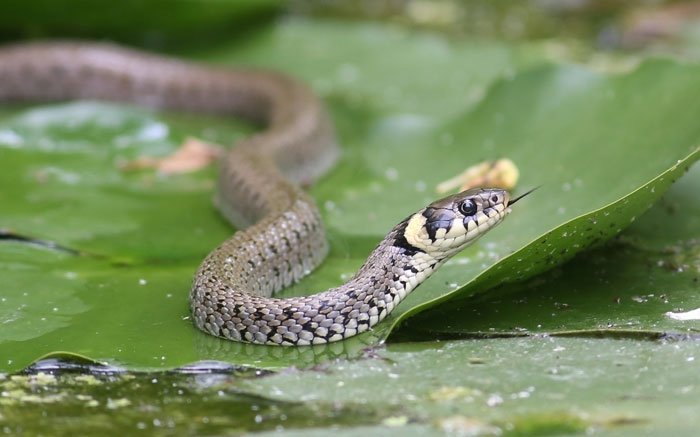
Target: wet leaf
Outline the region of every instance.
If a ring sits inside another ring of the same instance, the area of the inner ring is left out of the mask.
[[[148,171],[124,173],[119,165],[142,156],[168,156],[188,135],[224,145],[252,130],[230,120],[156,113],[124,106],[90,103],[46,105],[4,110],[0,119],[0,204],[0,227],[18,235],[56,242],[79,253],[75,255],[20,241],[0,241],[0,297],[11,303],[0,308],[3,331],[0,342],[0,369],[18,369],[47,352],[62,350],[135,369],[170,368],[201,359],[215,359],[270,368],[308,365],[331,358],[357,356],[387,336],[395,323],[443,301],[508,282],[520,281],[562,263],[592,244],[611,238],[631,223],[696,159],[700,129],[696,122],[699,67],[667,61],[650,61],[635,71],[619,75],[594,72],[584,66],[554,65],[530,68],[543,62],[537,51],[516,49],[497,43],[454,43],[434,35],[405,33],[380,26],[290,22],[259,33],[233,48],[229,43],[190,56],[206,60],[274,66],[302,76],[327,97],[345,152],[338,168],[312,188],[327,221],[333,252],[321,268],[285,295],[307,293],[334,286],[354,271],[391,226],[432,199],[434,186],[476,162],[507,156],[520,168],[522,188],[543,184],[543,188],[519,204],[510,218],[409,297],[392,318],[365,336],[319,348],[278,348],[243,345],[216,339],[196,331],[190,323],[186,299],[192,274],[202,257],[232,232],[210,205],[215,170],[164,177]],[[390,48],[398,57],[389,63],[386,53]],[[339,64],[352,58],[352,66]],[[438,69],[444,80],[434,79]]]
[[[54,374],[39,372],[31,375],[14,375],[0,381],[0,421],[6,433],[43,434],[48,428],[52,434],[102,435],[119,429],[128,433],[145,430],[151,434],[172,433],[173,429],[184,430],[196,435],[226,435],[288,427],[297,428],[328,425],[357,425],[376,421],[376,414],[360,405],[345,407],[330,405],[304,405],[298,402],[281,401],[241,392],[229,383],[249,376],[224,373],[186,375],[169,373],[153,374],[84,374],[64,373]]]
[[[700,397],[694,384],[700,350],[699,342],[641,342],[634,340],[602,340],[559,338],[511,339],[391,344],[374,359],[335,363],[327,368],[284,372],[259,380],[242,380],[232,384],[241,390],[281,401],[300,400],[309,405],[318,404],[353,405],[358,402],[385,415],[395,414],[398,407],[408,419],[408,425],[400,431],[421,427],[424,435],[432,435],[446,428],[467,429],[474,427],[496,431],[496,435],[537,435],[582,433],[586,431],[632,433],[655,430],[682,435],[694,432],[700,419],[695,408]],[[369,427],[355,427],[343,431],[349,435],[367,434]],[[447,400],[441,399],[445,393],[465,393],[464,397]],[[435,396],[437,387],[442,387],[440,398]],[[382,429],[375,424],[375,433]]]
[[[699,398],[695,384],[700,346],[697,342],[642,342],[634,340],[542,338],[397,344],[376,351],[373,358],[352,361],[340,360],[305,370],[291,369],[262,377],[253,373],[220,368],[197,372],[124,373],[113,368],[93,368],[93,373],[51,372],[51,363],[39,363],[31,374],[0,377],[0,423],[6,430],[39,433],[49,428],[55,433],[99,434],[111,429],[145,429],[155,433],[187,430],[198,435],[269,431],[289,435],[356,435],[399,433],[403,435],[441,435],[445,432],[480,431],[489,435],[534,435],[585,432],[634,434],[659,430],[679,435],[692,434],[698,424],[696,406]]]
[[[700,182],[700,167],[696,166],[685,176],[650,210],[636,221],[619,238],[602,248],[581,254],[564,266],[529,281],[503,286],[468,297],[478,286],[478,281],[465,287],[467,291],[462,298],[434,307],[412,320],[397,333],[397,338],[412,339],[419,335],[425,338],[468,336],[483,333],[490,335],[564,332],[568,335],[591,336],[596,329],[598,336],[613,338],[622,333],[631,338],[638,331],[638,338],[662,336],[672,333],[698,335],[700,323],[691,317],[669,317],[669,314],[690,314],[700,306],[700,244],[698,238],[700,203],[697,192]]]

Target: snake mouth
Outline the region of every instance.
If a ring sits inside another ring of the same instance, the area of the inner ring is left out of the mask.
[[[521,195],[509,201],[507,206],[509,207],[516,203],[518,201],[535,191],[541,187],[542,186],[538,186],[533,188]]]

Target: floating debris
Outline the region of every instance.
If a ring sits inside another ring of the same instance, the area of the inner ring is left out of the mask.
[[[223,151],[222,147],[189,136],[178,149],[172,154],[168,156],[160,158],[150,157],[142,157],[135,160],[124,163],[120,167],[124,170],[154,169],[163,174],[179,174],[193,172],[205,168],[210,165],[222,155]]]
[[[700,320],[700,308],[698,308],[693,310],[685,312],[666,312],[665,315],[670,318],[676,320],[684,321],[693,320]]]
[[[510,159],[504,158],[494,161],[484,161],[468,168],[460,174],[448,180],[441,182],[436,188],[437,193],[442,194],[457,189],[461,191],[477,187],[486,187],[501,188],[507,190],[512,190],[515,186],[519,178],[519,171],[516,165]]]

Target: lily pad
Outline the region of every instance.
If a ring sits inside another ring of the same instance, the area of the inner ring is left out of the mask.
[[[699,399],[694,376],[700,368],[698,361],[700,346],[697,342],[643,342],[628,340],[600,340],[560,338],[511,339],[390,344],[373,359],[337,362],[323,368],[282,372],[262,379],[232,381],[232,386],[249,393],[282,401],[301,401],[309,405],[365,406],[383,415],[372,427],[358,426],[341,430],[347,435],[359,435],[412,432],[418,427],[426,435],[460,434],[493,435],[568,435],[595,431],[604,435],[638,435],[642,431],[651,433],[692,434],[699,422],[696,406]]]
[[[276,66],[276,48],[285,46],[281,39],[294,35],[300,50],[281,68],[301,74],[326,94],[346,154],[335,170],[311,190],[324,212],[333,252],[320,269],[284,295],[308,293],[336,285],[353,272],[392,225],[433,198],[432,187],[478,161],[506,155],[520,167],[523,187],[544,185],[537,193],[522,201],[505,223],[442,270],[402,304],[394,315],[374,331],[350,340],[316,348],[279,348],[244,345],[216,339],[194,330],[189,319],[186,300],[192,273],[205,253],[232,232],[210,205],[214,170],[166,178],[146,172],[123,172],[118,163],[138,156],[168,154],[189,134],[226,144],[251,130],[224,119],[163,114],[118,105],[74,103],[4,110],[0,123],[1,227],[15,234],[55,242],[79,255],[6,239],[0,243],[2,278],[0,296],[13,303],[0,309],[3,326],[0,369],[17,369],[49,351],[62,350],[134,368],[171,368],[203,358],[266,367],[304,366],[335,357],[357,356],[365,347],[382,341],[397,322],[445,300],[510,281],[519,281],[564,262],[589,246],[616,235],[658,198],[697,158],[700,130],[693,115],[700,109],[697,99],[699,67],[666,61],[647,62],[634,72],[616,75],[590,71],[584,66],[552,65],[513,71],[516,66],[542,64],[532,57],[525,63],[501,54],[514,52],[490,43],[474,68],[468,45],[447,42],[434,35],[402,36],[390,42],[402,58],[401,71],[383,69],[386,47],[376,47],[377,35],[390,33],[380,26],[350,25],[331,31],[329,24],[289,23],[274,32],[265,31],[235,51],[226,45],[194,57]],[[358,87],[337,80],[318,84],[346,44],[349,58],[373,52],[375,64],[364,71],[361,56],[357,57]],[[439,64],[451,82],[427,81],[423,54],[430,52],[416,40],[450,48]],[[413,83],[420,98],[384,99],[375,84],[389,85],[400,76],[400,96],[410,96]]]
[[[220,366],[199,374],[192,366],[183,372],[125,373],[114,368],[94,369],[92,374],[48,373],[52,363],[38,363],[31,374],[0,378],[0,424],[9,432],[40,433],[49,428],[54,433],[100,434],[108,430],[146,430],[156,433],[188,432],[200,435],[269,431],[279,435],[326,435],[330,432],[350,436],[383,434],[422,435],[470,434],[474,433],[528,435],[585,433],[635,435],[641,432],[691,435],[698,425],[697,405],[699,397],[694,384],[700,350],[699,342],[651,342],[555,338],[521,338],[513,339],[392,344],[359,361],[338,360],[305,370],[293,369],[265,376]]]
[[[621,335],[632,338],[669,337],[700,332],[700,320],[678,320],[670,317],[670,313],[688,312],[700,307],[700,243],[698,239],[700,200],[696,193],[700,183],[700,167],[694,166],[662,199],[615,240],[602,248],[581,254],[564,266],[525,282],[507,285],[433,307],[411,320],[394,334],[393,339],[521,335],[528,333],[558,335],[597,336],[615,338]]]

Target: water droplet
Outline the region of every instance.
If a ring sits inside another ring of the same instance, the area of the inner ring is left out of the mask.
[[[489,407],[494,407],[499,405],[503,403],[503,399],[500,395],[496,394],[491,394],[488,398],[486,402]]]
[[[388,167],[385,171],[385,176],[387,180],[394,181],[398,179],[399,175],[399,173],[397,169],[392,167]]]
[[[9,129],[0,130],[0,144],[9,148],[20,148],[24,143],[24,139],[14,131]]]

